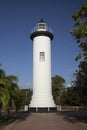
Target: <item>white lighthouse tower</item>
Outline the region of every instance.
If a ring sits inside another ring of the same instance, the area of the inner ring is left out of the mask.
[[[33,28],[31,35],[32,36],[30,36],[33,41],[33,92],[32,99],[30,103],[29,107],[34,108],[48,108],[55,107],[55,105],[52,94],[51,79],[51,40],[53,39],[53,35],[51,30],[52,29],[48,27],[46,23],[42,19],[41,21],[37,23],[37,26]]]

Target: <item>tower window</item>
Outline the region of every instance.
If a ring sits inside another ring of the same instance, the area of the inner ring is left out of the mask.
[[[40,61],[45,61],[45,52],[40,52]]]

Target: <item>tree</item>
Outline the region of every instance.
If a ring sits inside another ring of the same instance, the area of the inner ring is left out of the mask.
[[[61,76],[57,75],[54,75],[56,76],[52,77],[52,91],[54,99],[56,104],[60,104],[60,99],[62,95],[64,89],[64,85],[65,81]]]
[[[13,105],[14,106],[16,107],[16,103],[18,98],[19,98],[20,94],[20,92],[19,88],[17,84],[18,78],[15,76],[11,75],[6,77],[7,81],[6,85],[7,89],[9,92],[10,97],[9,104],[10,109]]]
[[[87,60],[87,4],[85,4],[83,5],[82,6],[72,17],[74,20],[75,21],[74,30],[71,31],[72,36],[75,38],[78,44],[78,46],[80,49],[80,53],[79,54],[76,58],[77,61],[80,57],[81,58],[84,60]]]
[[[75,37],[76,40],[78,44],[79,49],[80,47],[80,52],[76,58],[76,60],[80,59],[80,62],[78,68],[79,66],[79,71],[78,69],[75,73],[76,77],[76,82],[77,86],[82,87],[87,87],[87,4],[84,4],[72,17],[75,21],[75,26],[73,27],[75,27],[73,31],[71,31],[72,36]]]
[[[82,102],[86,103],[87,104],[84,99],[87,99],[87,93],[84,93],[84,90],[87,90],[86,87],[87,89],[87,4],[82,5],[81,7],[72,17],[74,20],[75,21],[74,30],[71,31],[72,36],[76,39],[79,49],[80,47],[80,52],[76,58],[74,59],[76,60],[80,60],[79,66],[78,67],[78,71],[77,69],[75,73],[76,79],[76,87],[79,87],[79,96],[81,96],[83,100]],[[80,92],[81,90],[82,92],[82,93]],[[80,95],[81,94],[83,95]]]
[[[21,89],[21,102],[22,100],[21,105],[22,106],[24,107],[25,105],[29,105],[30,103],[31,98],[32,94],[32,90],[30,89]]]
[[[7,108],[9,103],[9,99],[10,99],[9,93],[6,87],[6,76],[4,70],[0,69],[0,110],[8,109]]]
[[[80,97],[77,95],[76,90],[75,92],[73,87],[69,87],[67,88],[66,89],[63,94],[61,99],[62,105],[66,105],[75,106],[80,105]]]
[[[1,110],[5,110],[8,109],[8,110],[14,106],[17,108],[18,102],[20,98],[20,91],[19,87],[17,83],[18,79],[17,77],[12,75],[8,76],[6,76],[5,71],[1,69],[0,70],[0,108]]]

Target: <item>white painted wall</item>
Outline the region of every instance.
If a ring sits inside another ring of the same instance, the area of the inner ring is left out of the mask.
[[[38,36],[34,38],[33,41],[33,94],[31,102],[29,106],[32,107],[55,107],[55,106],[52,95],[51,82],[51,41],[49,37],[45,36]],[[45,52],[45,61],[40,61],[40,52]]]

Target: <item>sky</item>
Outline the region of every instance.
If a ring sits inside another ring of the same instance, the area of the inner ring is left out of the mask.
[[[8,75],[14,75],[18,76],[19,79],[18,83],[21,89],[22,88],[32,88],[33,81],[32,77],[33,63],[33,44],[31,39],[30,38],[31,31],[34,26],[43,18],[44,21],[52,28],[54,37],[51,44],[52,54],[51,61],[52,59],[52,76],[59,75],[63,77],[66,81],[66,87],[73,79],[74,78],[73,74],[76,69],[78,69],[78,64],[79,63],[74,60],[77,55],[78,55],[79,49],[75,40],[71,35],[69,31],[73,29],[74,27],[74,19],[73,21],[72,16],[83,4],[87,3],[87,0],[0,0],[0,64],[3,64],[0,68],[5,70],[7,76]]]

